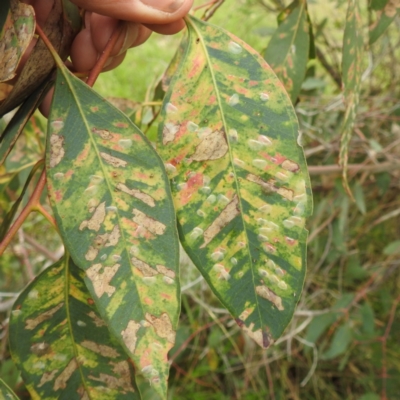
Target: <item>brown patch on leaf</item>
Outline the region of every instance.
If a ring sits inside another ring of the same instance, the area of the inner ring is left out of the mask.
[[[256,287],[256,292],[257,294],[265,299],[269,300],[271,302],[276,306],[278,310],[283,311],[284,309],[283,305],[282,304],[282,298],[274,293],[273,291],[266,286],[265,285],[261,285]]]
[[[57,369],[50,372],[46,372],[43,374],[38,386],[39,388],[46,384],[48,382],[52,381],[58,372],[59,370]]]
[[[165,233],[166,227],[165,225],[158,221],[148,216],[139,210],[134,208],[132,211],[134,215],[133,221],[140,226],[142,226],[148,230],[150,232],[157,235],[162,235]]]
[[[200,143],[196,148],[195,153],[189,159],[195,161],[199,161],[216,160],[222,158],[228,151],[228,146],[224,130],[217,130],[212,132],[204,134]]]
[[[85,256],[85,259],[88,261],[92,261],[97,257],[99,250],[95,248],[91,246],[90,246],[88,251],[87,252]]]
[[[294,195],[292,190],[285,188],[278,188],[275,184],[275,180],[264,181],[264,180],[257,176],[252,174],[248,174],[246,177],[247,180],[251,182],[255,183],[260,186],[263,191],[267,194],[272,193],[277,193],[281,195],[283,197],[289,200],[293,200]]]
[[[78,364],[75,358],[73,358],[66,367],[57,378],[54,383],[53,389],[56,391],[60,389],[64,389],[67,387],[67,383],[70,378],[75,370],[78,368]]]
[[[175,279],[176,275],[174,271],[165,267],[166,266],[160,265],[156,265],[156,268],[159,273],[172,279]]]
[[[88,220],[83,221],[79,227],[81,231],[86,228],[97,232],[100,228],[102,223],[104,222],[106,214],[106,211],[105,202],[103,202],[96,208],[92,217]]]
[[[33,319],[27,319],[25,322],[25,329],[32,330],[36,328],[39,324],[53,317],[54,314],[60,309],[64,306],[64,301],[53,308],[41,314],[37,317]]]
[[[99,129],[95,128],[92,128],[92,132],[95,134],[99,135],[101,138],[105,140],[109,140],[113,139],[113,135],[110,131],[106,130]]]
[[[103,356],[110,358],[116,358],[120,356],[120,354],[114,349],[108,346],[95,343],[95,342],[84,340],[84,341],[80,343],[83,347]]]
[[[63,146],[65,137],[56,134],[52,134],[50,138],[50,167],[52,168],[56,166],[60,163],[63,158],[65,154],[65,150]]]
[[[113,372],[114,372],[116,376],[112,376],[107,374],[101,373],[99,377],[89,375],[89,378],[95,381],[101,382],[105,384],[109,389],[114,390],[119,390],[123,395],[127,392],[134,392],[131,380],[131,376],[129,368],[129,364],[125,361],[118,363],[114,364]]]
[[[93,321],[97,328],[98,327],[107,326],[106,322],[99,317],[94,311],[92,311],[87,314]]]
[[[44,342],[40,342],[42,343],[38,343],[31,346],[30,349],[32,353],[40,357],[50,352],[51,350],[51,349],[50,345]]]
[[[106,247],[116,246],[117,245],[121,235],[120,233],[120,229],[118,225],[115,225],[111,233],[109,234],[108,241],[105,246]]]
[[[122,337],[125,344],[128,349],[132,354],[135,352],[137,340],[137,333],[141,326],[140,323],[138,323],[133,320],[130,320],[128,324],[127,328],[121,332]]]
[[[132,257],[131,260],[132,264],[138,269],[142,272],[143,276],[148,277],[152,277],[159,274],[159,273],[148,264],[141,260],[135,257]]]
[[[177,133],[179,132],[180,126],[181,125],[177,125],[170,123],[166,123],[163,129],[163,144],[166,145],[169,143],[174,141]]]
[[[116,264],[112,267],[105,267],[103,273],[98,272],[103,268],[101,264],[95,264],[86,271],[86,275],[92,282],[96,295],[100,298],[105,293],[110,297],[115,291],[117,289],[109,284],[119,269],[121,264]]]
[[[300,166],[296,163],[292,161],[287,159],[281,164],[282,168],[286,170],[294,173],[299,171],[300,170]]]
[[[205,248],[223,228],[231,222],[236,216],[240,214],[239,204],[239,200],[237,195],[235,195],[232,200],[224,209],[220,214],[204,232],[204,244],[199,248]]]
[[[137,189],[130,189],[125,185],[121,183],[118,183],[116,187],[119,190],[135,198],[140,200],[151,207],[155,207],[155,202],[153,198],[149,195]]]
[[[145,318],[153,327],[157,335],[162,338],[167,339],[168,343],[175,344],[175,339],[176,333],[173,329],[171,321],[167,313],[162,313],[159,319],[153,315],[146,313]]]
[[[128,163],[125,161],[116,157],[110,155],[110,154],[102,152],[100,152],[100,156],[104,159],[105,162],[113,166],[113,167],[120,168],[120,167],[124,168],[126,167]]]

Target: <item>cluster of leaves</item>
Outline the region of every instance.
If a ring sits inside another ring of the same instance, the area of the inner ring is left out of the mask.
[[[274,340],[288,322],[300,292],[305,266],[297,277],[285,262],[297,252],[290,246],[287,253],[274,241],[279,259],[268,246],[268,256],[279,268],[257,264],[258,251],[268,244],[263,237],[281,239],[275,229],[287,229],[309,210],[307,204],[296,203],[294,219],[285,217],[287,200],[277,202],[273,187],[259,183],[260,191],[254,191],[254,176],[267,180],[271,173],[279,186],[282,171],[292,178],[282,186],[299,184],[287,169],[283,171],[261,163],[279,155],[299,154],[295,139],[287,140],[291,125],[278,118],[286,103],[274,102],[281,90],[278,82],[272,91],[248,88],[245,83],[264,79],[259,66],[247,70],[253,51],[236,38],[216,28],[191,20],[188,39],[183,43],[160,84],[154,90],[154,104],[146,115],[136,103],[124,103],[125,111],[156,143],[162,164],[146,141],[125,117],[59,66],[56,102],[49,122],[47,154],[49,190],[60,233],[70,253],[45,271],[20,296],[11,315],[11,350],[31,394],[67,393],[80,398],[136,397],[139,389],[143,398],[154,398],[162,363],[147,362],[140,372],[140,362],[155,349],[164,355],[172,347],[171,332],[163,315],[168,314],[175,333],[180,300],[177,276],[176,233],[162,241],[155,233],[153,245],[137,246],[146,237],[133,219],[132,207],[168,227],[168,209],[173,209],[171,200],[157,215],[148,194],[158,203],[163,189],[172,196],[177,214],[179,237],[213,291],[246,332],[263,345],[265,337],[254,333],[261,323],[249,317],[242,323],[240,307],[252,298],[248,291],[264,285],[271,289],[262,312]],[[348,0],[345,38],[325,37],[326,20],[317,24],[310,16],[306,1],[294,1],[286,8],[277,0],[278,25],[264,54],[298,107],[301,131],[310,148],[308,154],[317,206],[310,228],[309,274],[305,294],[289,331],[267,355],[255,349],[224,316],[220,319],[213,313],[225,313],[210,297],[206,284],[200,292],[184,294],[181,326],[177,332],[171,362],[180,361],[169,381],[172,398],[213,398],[299,398],[298,390],[311,378],[314,384],[302,389],[301,398],[376,399],[379,390],[384,398],[396,392],[398,362],[395,351],[385,351],[395,343],[399,299],[394,297],[398,283],[398,242],[396,238],[396,164],[390,157],[391,136],[381,132],[396,129],[396,124],[374,116],[389,106],[396,118],[396,91],[370,104],[362,98],[397,80],[388,80],[385,68],[367,91],[361,80],[363,50],[378,39],[395,19],[396,1],[371,1],[369,13],[377,18],[368,35],[359,35],[368,18],[358,2]],[[35,171],[28,176],[44,146],[43,128],[37,118],[32,118],[4,162],[7,173],[2,179],[1,201],[9,212],[3,238],[19,208],[29,197]],[[122,331],[127,331],[126,317],[140,324],[134,348],[148,350],[136,364],[137,376],[128,362],[129,350]],[[361,164],[349,164],[350,188],[356,201],[353,205],[341,188],[338,168],[335,164],[340,142],[338,132],[342,133],[342,163],[349,159]],[[147,257],[130,280],[138,289],[129,290],[118,278],[127,259],[143,261],[142,254]],[[237,185],[242,215],[222,226],[217,216],[224,216],[235,193],[225,194]],[[320,96],[330,77],[339,89],[344,82],[345,104]],[[243,233],[243,225],[248,233],[250,257],[231,255],[238,240]],[[129,231],[137,242],[112,246],[112,240],[122,240],[114,230],[117,217],[121,222],[121,232]],[[259,216],[255,227],[250,221],[263,198],[272,209],[267,217]],[[221,229],[217,244],[201,248],[210,232],[213,220]],[[101,278],[95,281],[86,273],[92,265],[103,264]],[[3,254],[1,274],[13,269],[13,259]],[[128,164],[114,169],[101,152]],[[39,215],[37,229],[47,230],[48,221]],[[377,165],[369,165],[363,154],[376,155]],[[104,215],[103,228],[93,232],[98,216]],[[322,80],[315,56],[328,73]],[[361,169],[365,163],[363,179],[355,180],[354,172]],[[116,288],[110,297],[120,292],[117,302],[109,303],[108,293]],[[249,270],[263,280],[249,283]],[[144,326],[153,329],[153,336],[142,336]],[[159,132],[154,118],[161,110]],[[305,237],[288,235],[304,245]],[[85,265],[86,255],[99,257]],[[291,349],[292,361],[286,361],[286,349]],[[8,287],[21,287],[21,282],[8,282]],[[115,126],[115,121],[129,124],[129,128]],[[132,311],[132,302],[146,308]],[[338,52],[343,68],[334,64]],[[134,165],[134,178],[125,172]],[[275,140],[271,146],[259,135]],[[160,292],[170,297],[159,302]],[[261,132],[267,127],[277,135]],[[118,217],[113,203],[118,198]],[[38,256],[37,265],[47,267]],[[384,61],[383,51],[375,57]],[[0,152],[10,147],[1,143]],[[368,139],[356,141],[363,133]],[[270,106],[270,113],[259,104]],[[241,170],[240,160],[248,165]],[[307,327],[304,337],[297,336]]]
[[[20,224],[35,209],[48,217],[41,203],[41,195],[47,175],[47,188],[57,227],[66,249],[63,259],[42,272],[22,293],[14,305],[10,322],[10,350],[32,397],[53,398],[63,391],[73,398],[140,398],[140,393],[153,398],[166,398],[169,367],[168,353],[174,344],[180,308],[178,227],[180,241],[214,292],[242,329],[262,347],[267,348],[280,336],[291,319],[302,288],[305,272],[305,218],[311,212],[310,187],[303,152],[297,143],[298,123],[287,94],[271,69],[253,49],[226,31],[191,18],[187,18],[188,34],[164,78],[165,93],[156,150],[130,119],[67,70],[61,59],[73,37],[79,13],[70,2],[55,1],[53,10],[39,41],[15,83],[10,84],[10,75],[4,79],[11,88],[1,107],[2,115],[26,99],[1,136],[2,163],[7,162],[8,156],[46,90],[51,70],[57,64],[54,96],[48,121],[45,165],[36,188],[23,211],[12,224],[25,190],[5,217],[0,251],[4,251]],[[30,7],[11,0],[7,21],[1,33],[5,49],[17,50],[12,65],[14,73],[33,33],[34,19]],[[41,160],[33,167],[27,182],[33,178],[42,165]],[[42,61],[47,68],[33,64],[44,52],[48,57]],[[28,17],[29,25],[20,19]]]

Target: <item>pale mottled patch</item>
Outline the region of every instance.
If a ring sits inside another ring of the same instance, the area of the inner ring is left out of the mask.
[[[39,388],[46,384],[47,383],[53,381],[59,370],[60,369],[56,369],[50,372],[45,372],[42,376],[38,386]]]
[[[95,264],[86,271],[86,275],[92,282],[96,295],[100,298],[105,293],[110,297],[115,292],[116,288],[110,285],[110,281],[111,281],[119,269],[121,264],[116,264],[111,267],[105,267],[103,273],[98,272],[103,268],[101,264]]]
[[[100,228],[102,223],[104,222],[106,214],[106,211],[105,202],[103,202],[96,208],[94,212],[92,217],[88,220],[83,221],[80,225],[79,228],[81,231],[86,228],[97,232]]]
[[[296,163],[292,161],[287,159],[282,164],[282,168],[288,171],[293,172],[297,172],[300,170],[300,166]]]
[[[162,265],[156,265],[156,268],[159,273],[169,278],[174,279],[176,276],[175,272],[170,269],[169,269]]]
[[[92,127],[92,132],[98,135],[103,139],[106,140],[110,140],[112,139],[114,135],[108,130],[93,128]]]
[[[205,248],[223,228],[231,222],[234,218],[240,214],[239,204],[239,200],[237,195],[235,195],[232,200],[223,210],[220,214],[204,232],[204,244],[199,248]]]
[[[172,123],[166,123],[163,129],[163,144],[166,145],[171,142],[175,140],[176,135],[179,131],[180,127],[180,125],[176,125]]]
[[[122,183],[118,183],[116,187],[119,190],[127,194],[140,200],[151,207],[155,207],[155,200],[149,195],[137,189],[129,189],[126,185]]]
[[[117,168],[125,168],[128,164],[127,162],[123,160],[116,157],[110,155],[110,154],[102,152],[100,152],[100,156],[104,159],[105,162]]]
[[[78,363],[74,357],[68,364],[66,367],[56,379],[54,383],[53,389],[56,391],[60,389],[65,389],[68,381],[74,372],[78,367]]]
[[[96,326],[97,327],[107,326],[106,322],[99,317],[94,311],[90,311],[87,315],[91,318]]]
[[[92,261],[97,257],[99,250],[95,248],[92,246],[90,246],[88,251],[87,252],[85,256],[85,259],[88,261]]]
[[[120,356],[120,355],[116,350],[111,347],[93,342],[93,341],[84,340],[84,341],[80,343],[82,347],[83,347],[103,356],[110,358],[116,358]]]
[[[49,310],[44,312],[37,317],[32,319],[27,319],[25,322],[25,329],[32,330],[36,328],[39,324],[53,317],[54,314],[60,309],[64,306],[64,301],[56,306]]]
[[[212,132],[204,134],[201,138],[201,142],[196,148],[195,152],[189,159],[194,161],[198,161],[215,160],[222,158],[228,151],[228,146],[224,130],[217,130]]]
[[[121,331],[122,338],[126,346],[131,353],[132,354],[134,354],[136,348],[137,338],[137,333],[141,326],[140,324],[133,320],[130,320],[126,329]]]
[[[135,257],[132,257],[131,260],[132,264],[138,269],[140,270],[145,277],[152,277],[158,274],[159,273],[148,264],[141,260]]]
[[[65,155],[64,142],[65,138],[63,136],[55,134],[52,134],[50,138],[50,167],[53,168],[59,164]]]
[[[157,235],[162,235],[165,233],[166,227],[164,224],[148,216],[139,210],[134,208],[132,212],[134,215],[133,221],[139,225],[140,226],[142,226],[150,232]]]
[[[146,313],[145,317],[146,321],[150,323],[153,327],[155,331],[158,336],[165,339],[172,344],[175,344],[175,339],[176,333],[173,328],[171,321],[167,313],[162,313],[159,319],[153,315]]]
[[[265,285],[261,285],[256,287],[256,293],[260,296],[268,300],[274,304],[277,308],[278,310],[283,311],[284,309],[281,297],[277,295],[270,289],[266,286]]]

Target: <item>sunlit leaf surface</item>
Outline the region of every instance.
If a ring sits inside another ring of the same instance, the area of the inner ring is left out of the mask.
[[[340,153],[340,164],[343,168],[343,174],[344,184],[349,192],[347,180],[348,148],[352,135],[354,124],[356,119],[362,73],[363,49],[364,51],[363,31],[362,20],[360,12],[360,6],[358,0],[349,0],[346,18],[346,24],[343,41],[343,54],[342,63],[344,94],[344,98],[346,109],[342,129]]]
[[[269,64],[283,83],[290,96],[294,104],[299,94],[305,77],[308,58],[310,50],[310,30],[307,12],[307,5],[306,0],[296,0],[281,13],[278,19],[279,26],[272,37],[265,52],[265,59]]]
[[[21,372],[24,381],[33,399],[59,399],[59,398],[95,400],[108,399],[140,399],[134,384],[134,371],[124,350],[111,336],[106,325],[99,315],[84,282],[84,273],[74,265],[72,261],[67,257],[40,274],[22,293],[16,302],[11,316],[10,331],[10,344],[13,357]]]
[[[219,28],[192,18],[188,19],[189,39],[179,72],[171,82],[163,108],[164,121],[159,133],[159,150],[169,171],[181,238],[183,245],[218,297],[248,334],[262,346],[267,347],[282,333],[291,318],[302,288],[305,272],[306,232],[304,228],[305,218],[311,211],[311,198],[310,185],[302,149],[297,143],[298,125],[295,114],[284,88],[272,70],[254,50],[234,36]]]
[[[85,279],[98,308],[112,331],[132,356],[138,371],[161,397],[166,395],[169,366],[166,355],[174,343],[180,305],[177,274],[179,245],[176,229],[175,215],[167,177],[162,162],[150,144],[128,118],[67,71],[58,71],[55,94],[49,124],[47,160],[49,191],[56,218],[66,246],[76,264],[86,272]]]

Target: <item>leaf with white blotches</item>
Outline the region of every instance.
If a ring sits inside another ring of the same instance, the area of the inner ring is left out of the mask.
[[[47,152],[47,172],[51,202],[59,228],[65,244],[75,263],[85,271],[85,280],[100,312],[112,331],[132,358],[138,371],[154,391],[154,398],[166,396],[169,367],[167,356],[174,343],[180,307],[180,298],[178,277],[179,247],[175,215],[167,176],[162,162],[151,145],[136,126],[122,113],[64,68],[58,71],[54,97],[49,122]]]
[[[268,347],[283,331],[291,319],[302,289],[305,272],[306,239],[305,218],[310,214],[312,206],[310,184],[302,148],[298,144],[298,123],[289,98],[273,71],[253,49],[231,34],[215,26],[190,18],[187,20],[189,36],[179,70],[170,84],[163,108],[163,123],[160,128],[158,149],[164,160],[170,178],[182,244],[217,296],[237,320],[238,324],[261,346]]]
[[[292,102],[295,103],[300,92],[306,73],[308,59],[310,51],[310,28],[306,0],[294,0],[278,17],[279,26],[270,41],[266,50],[264,57],[275,72],[284,85],[291,98]]]
[[[84,273],[66,256],[65,258],[42,272],[21,294],[17,300],[11,313],[10,330],[10,346],[13,358],[20,370],[26,386],[33,398],[48,399],[56,399],[62,396],[72,399],[94,399],[99,400],[126,399],[140,399],[134,380],[134,371],[124,350],[110,334],[105,323],[96,309],[84,282]]]

